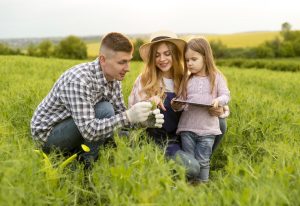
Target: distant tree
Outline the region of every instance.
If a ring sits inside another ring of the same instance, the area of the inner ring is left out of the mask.
[[[264,44],[256,48],[255,49],[256,57],[261,58],[273,58],[275,55],[273,49]]]
[[[83,59],[87,58],[87,47],[85,43],[79,38],[75,36],[68,36],[68,37],[62,40],[57,46],[55,50],[55,56],[60,57],[58,58],[77,59]]]
[[[280,33],[284,40],[287,41],[292,40],[294,35],[293,36],[293,32],[291,30],[292,26],[287,22],[286,22],[281,25],[281,29]]]
[[[227,46],[220,40],[214,40],[210,41],[210,44],[213,52],[213,56],[216,58],[221,58],[228,57],[228,55],[229,55],[227,50],[228,50]]]
[[[29,46],[27,48],[27,55],[32,56],[38,56],[38,50],[37,46],[33,44],[29,44]]]
[[[282,57],[293,57],[295,56],[294,47],[293,49],[293,44],[291,42],[285,41],[286,42],[282,42],[279,48],[279,56]]]
[[[140,61],[142,60],[140,56],[139,51],[140,46],[144,44],[145,42],[141,39],[139,38],[135,40],[134,45],[133,59],[132,60],[136,61]]]
[[[272,49],[274,53],[275,57],[280,57],[280,54],[279,49],[282,42],[277,36],[275,39],[268,41],[265,42],[265,46],[266,46]]]
[[[293,46],[295,54],[295,56],[300,57],[300,38],[294,41],[293,42]]]
[[[0,43],[0,54],[9,54],[10,53],[10,49],[7,45]]]
[[[10,48],[7,44],[0,43],[0,54],[3,55],[14,55],[21,54],[20,50],[18,49],[14,49]]]
[[[52,54],[54,49],[53,44],[50,40],[45,40],[41,42],[38,46],[38,54],[39,52],[38,56],[45,57],[50,57]]]
[[[290,26],[292,25],[287,22],[284,22],[281,26],[281,32],[287,32],[291,31],[292,26]]]

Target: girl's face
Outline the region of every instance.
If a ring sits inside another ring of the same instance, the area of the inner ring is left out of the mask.
[[[163,72],[163,76],[168,77],[170,77],[172,65],[172,53],[171,51],[165,43],[161,43],[158,47],[155,56],[155,63],[156,67],[157,67]]]
[[[188,48],[186,52],[185,53],[185,59],[188,70],[193,74],[197,76],[206,76],[206,72],[204,60],[203,56],[198,52],[195,51]]]

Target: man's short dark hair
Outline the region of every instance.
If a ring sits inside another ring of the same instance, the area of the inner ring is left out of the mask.
[[[105,49],[109,49],[116,52],[120,51],[123,52],[128,52],[128,53],[133,51],[133,45],[132,43],[127,37],[120,33],[115,32],[111,32],[104,36],[101,42],[100,51],[101,51],[104,46]]]

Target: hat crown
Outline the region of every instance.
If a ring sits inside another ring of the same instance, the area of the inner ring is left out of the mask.
[[[164,39],[171,38],[178,38],[176,34],[172,32],[168,31],[159,31],[154,33],[153,33],[150,38],[150,42],[152,42]]]

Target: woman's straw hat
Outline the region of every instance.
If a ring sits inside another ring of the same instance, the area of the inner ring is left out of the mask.
[[[183,40],[178,38],[176,34],[172,32],[168,31],[160,31],[153,33],[150,38],[150,42],[142,45],[139,49],[139,51],[140,55],[144,62],[146,62],[149,58],[149,52],[152,44],[156,43],[165,41],[170,42],[176,45],[180,52],[182,53],[186,44],[187,43]]]

